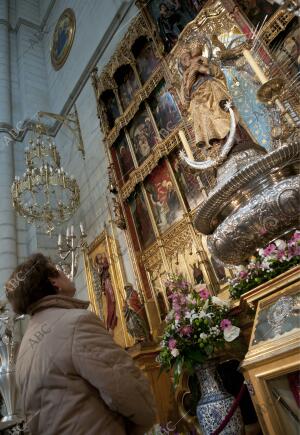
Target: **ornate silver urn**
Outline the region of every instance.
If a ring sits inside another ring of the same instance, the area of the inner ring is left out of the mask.
[[[19,422],[23,419],[18,410],[18,401],[15,374],[15,366],[18,352],[20,345],[20,338],[18,335],[16,325],[19,320],[25,316],[18,316],[13,313],[8,306],[2,304],[0,316],[0,356],[1,360],[0,371],[0,390],[6,409],[6,415],[2,418],[1,423],[7,423],[14,424]]]
[[[195,226],[198,231],[208,236],[208,245],[212,254],[226,264],[240,264],[254,254],[255,250],[277,237],[299,225],[300,207],[300,179],[299,170],[300,150],[299,137],[295,136],[291,142],[269,153],[262,155],[254,150],[249,150],[232,155],[218,170],[217,185],[210,193],[207,199],[200,205],[195,218]]]

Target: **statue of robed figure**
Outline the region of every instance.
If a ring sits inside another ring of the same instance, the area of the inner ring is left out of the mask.
[[[150,335],[148,323],[144,306],[141,303],[139,296],[137,292],[130,283],[124,285],[126,296],[123,309],[124,315],[126,322],[127,329],[130,335],[139,342],[144,341],[150,341]]]

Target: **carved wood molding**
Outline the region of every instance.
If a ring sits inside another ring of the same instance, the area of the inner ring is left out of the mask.
[[[289,12],[285,9],[279,9],[266,23],[263,28],[261,36],[261,40],[267,45],[271,43],[281,31],[285,30],[286,27],[289,23],[294,17],[293,13]]]

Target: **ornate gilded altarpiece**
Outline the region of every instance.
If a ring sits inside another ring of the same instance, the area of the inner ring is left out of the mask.
[[[193,219],[197,208],[215,184],[214,171],[200,178],[182,165],[179,155],[185,137],[197,160],[206,159],[208,155],[213,158],[213,150],[197,146],[191,120],[182,103],[180,91],[183,73],[179,60],[184,51],[202,46],[204,56],[209,56],[209,49],[216,51],[225,46],[234,49],[236,41],[241,42],[254,33],[257,25],[263,22],[263,26],[259,31],[260,47],[258,53],[258,63],[267,76],[275,65],[269,49],[287,27],[296,30],[293,15],[277,5],[271,5],[267,1],[237,2],[230,0],[187,0],[179,2],[151,0],[137,0],[140,13],[132,21],[127,32],[108,63],[99,74],[96,68],[91,76],[97,103],[97,111],[115,186],[112,190],[116,195],[115,202],[117,206],[119,227],[124,229],[132,260],[144,300],[153,339],[159,336],[161,321],[165,318],[169,305],[164,283],[169,273],[181,273],[193,284],[205,283],[215,294],[223,291],[226,295],[227,279],[233,274],[209,254],[205,238],[194,230]],[[242,58],[237,61],[228,62],[222,71],[226,78],[228,89],[240,118],[239,122],[253,140],[267,150],[277,147],[271,132],[275,122],[267,108],[255,97],[260,84],[249,65]],[[86,259],[88,278],[92,280],[91,263],[97,250],[96,245],[90,249]],[[170,32],[168,20],[175,3],[180,3],[181,7],[177,10],[175,24]],[[116,278],[116,289],[122,293],[122,280]],[[90,296],[98,311],[93,290]],[[151,369],[158,370],[157,363],[150,363]],[[162,421],[167,418],[168,410],[164,409]],[[126,333],[122,330],[125,342]],[[214,41],[210,47],[209,41]]]
[[[164,282],[169,273],[183,273],[190,282],[205,283],[215,294],[226,287],[226,282],[231,273],[209,255],[204,238],[195,232],[192,222],[195,211],[215,182],[213,174],[201,180],[183,166],[178,154],[182,146],[182,131],[197,159],[205,158],[207,150],[196,147],[194,134],[191,122],[182,104],[180,89],[182,74],[178,60],[185,49],[207,44],[208,38],[217,40],[212,49],[217,50],[219,44],[231,44],[252,34],[262,15],[270,14],[261,35],[260,63],[266,74],[272,63],[267,47],[290,22],[293,16],[270,4],[263,12],[256,2],[237,4],[231,0],[215,1],[183,1],[176,28],[172,34],[167,32],[166,16],[159,6],[159,1],[136,2],[142,12],[133,19],[127,32],[109,62],[101,72],[93,70],[92,81],[97,101],[97,109],[105,144],[117,184],[119,209],[125,220],[127,240],[148,310],[152,314],[151,330],[155,335],[160,322],[168,311],[168,302]],[[272,121],[266,108],[255,98],[259,84],[253,72],[242,60],[239,64],[233,62],[223,69],[231,96],[239,112],[241,124],[255,141],[270,151],[274,145],[271,133]]]

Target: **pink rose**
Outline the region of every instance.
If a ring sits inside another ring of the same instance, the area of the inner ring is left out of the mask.
[[[223,319],[220,324],[220,326],[223,331],[229,328],[231,328],[232,324],[230,320],[228,319]]]
[[[177,339],[172,338],[170,340],[169,338],[168,345],[169,349],[171,350],[176,348],[177,341],[175,340]]]
[[[192,328],[190,325],[187,325],[182,327],[180,332],[181,332],[182,335],[189,335],[191,334],[193,329]]]
[[[246,278],[248,274],[247,271],[242,270],[242,271],[239,272],[239,277],[242,279]]]
[[[209,295],[210,295],[207,289],[204,288],[200,290],[199,293],[200,297],[203,299],[208,299]]]

